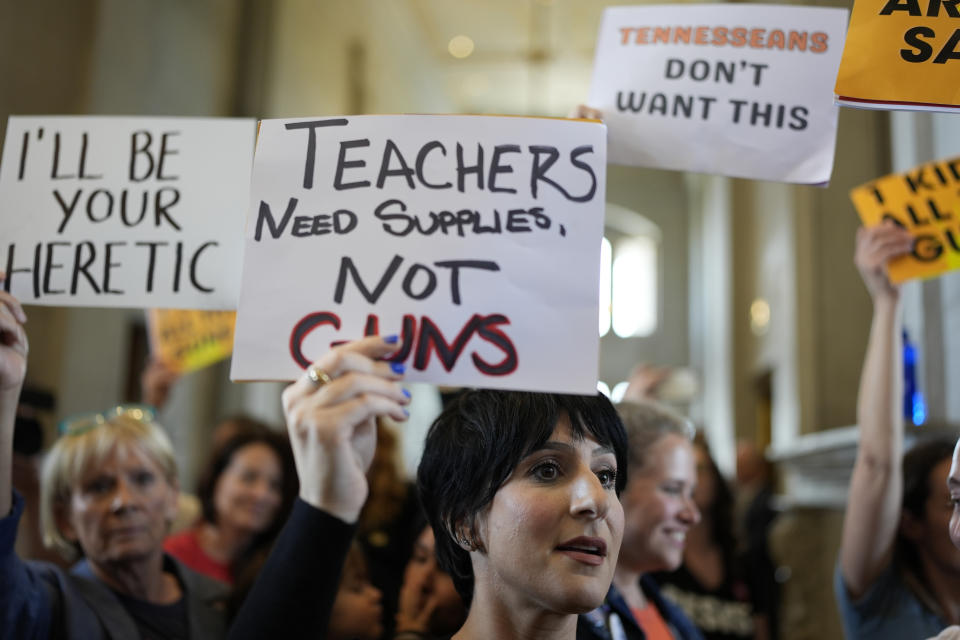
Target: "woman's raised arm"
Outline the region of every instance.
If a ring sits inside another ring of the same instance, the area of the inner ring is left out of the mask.
[[[12,458],[13,436],[17,407],[22,386],[25,378],[28,348],[27,336],[22,325],[26,322],[26,316],[18,300],[0,288],[0,517],[6,517],[10,511],[12,503]],[[5,274],[0,271],[0,285],[5,280]]]
[[[851,597],[856,599],[863,595],[892,559],[893,545],[899,524],[903,488],[901,466],[903,443],[901,328],[899,314],[900,287],[891,284],[885,268],[889,260],[910,251],[913,240],[909,233],[893,224],[885,223],[877,227],[858,229],[855,262],[873,300],[873,318],[860,383],[857,408],[859,428],[859,445],[851,480],[848,504],[845,512],[840,557],[840,568],[845,585]]]
[[[404,367],[380,359],[397,349],[396,337],[381,338],[373,336],[335,348],[313,364],[302,377],[283,392],[283,405],[300,482],[300,496],[264,567],[231,628],[229,638],[299,637],[324,638],[344,561],[357,519],[369,492],[366,477],[376,446],[376,418],[381,415],[404,421],[409,396],[399,383]]]

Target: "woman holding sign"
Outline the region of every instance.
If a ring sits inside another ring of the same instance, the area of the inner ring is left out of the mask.
[[[911,250],[911,234],[890,223],[858,231],[855,262],[873,300],[874,312],[858,397],[859,446],[852,476],[834,588],[848,639],[876,640],[931,637],[960,618],[960,550],[953,548],[947,531],[952,509],[946,484],[952,453],[953,440],[920,443],[902,457],[904,430],[902,412],[902,362],[899,287],[889,281],[886,269],[888,261]]]
[[[62,434],[45,460],[41,493],[41,516],[46,544],[56,546],[72,559],[83,558],[69,573],[46,563],[23,562],[13,553],[17,527],[25,503],[11,488],[10,457],[17,400],[25,376],[28,345],[23,325],[27,318],[16,299],[0,290],[0,633],[4,638],[123,637],[223,637],[223,588],[164,556],[160,546],[177,509],[178,486],[172,446],[149,412],[139,407],[123,407],[62,424]]]
[[[10,465],[17,400],[25,377],[28,345],[23,326],[27,319],[17,300],[0,290],[0,635],[4,638],[224,638],[223,587],[184,567],[162,552],[161,544],[177,506],[176,470],[170,445],[162,431],[143,411],[115,411],[69,429],[54,447],[44,480],[51,534],[85,558],[68,573],[48,564],[21,561],[13,550],[24,500],[11,487]],[[237,616],[230,638],[323,637],[335,595],[340,571],[366,492],[365,472],[374,449],[373,417],[381,414],[404,420],[407,398],[398,382],[401,372],[378,360],[396,347],[382,338],[369,338],[337,349],[326,356],[318,369],[283,394],[300,483],[300,496],[252,592]]]

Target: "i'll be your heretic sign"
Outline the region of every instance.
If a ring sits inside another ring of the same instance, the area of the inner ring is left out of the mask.
[[[128,307],[163,307],[193,309],[235,309],[238,294],[243,232],[256,121],[239,119],[85,117],[11,117],[7,128],[0,174],[0,269],[8,274],[3,285],[24,303],[63,306]]]
[[[355,117],[262,121],[255,156],[231,377],[236,380],[293,379],[334,344],[372,334],[401,336],[394,360],[406,363],[409,380],[461,385],[595,394],[598,347],[596,325],[606,157],[606,128],[598,122],[527,118],[466,116],[359,116]]]

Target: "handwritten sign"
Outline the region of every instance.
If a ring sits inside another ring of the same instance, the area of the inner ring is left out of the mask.
[[[900,282],[913,278],[929,278],[960,267],[960,156],[923,165],[901,174],[891,174],[851,190],[851,198],[864,225],[870,227],[889,219],[914,234],[913,252],[888,264],[891,281]]]
[[[396,360],[407,364],[408,380],[448,384],[594,394],[597,376],[599,252],[603,226],[606,128],[599,122],[507,117],[453,116],[360,116],[354,117],[263,121],[257,141],[232,371],[232,379],[293,379],[334,343],[371,334],[400,335]]]
[[[589,104],[602,110],[610,131],[610,161],[619,164],[701,172],[749,178],[801,183],[827,183],[832,171],[838,111],[832,100],[832,86],[842,48],[846,10],[747,4],[737,5],[724,4],[606,8],[599,33]]]
[[[10,117],[0,168],[0,268],[8,274],[3,286],[26,303],[57,306],[160,307],[202,309],[235,309],[239,288],[239,267],[242,256],[243,226],[255,133],[254,120],[108,117]]]
[[[226,311],[170,310],[151,309],[148,313],[148,327],[152,351],[155,357],[166,364],[171,370],[184,373],[199,369],[223,360],[231,354],[233,348],[235,321],[235,312]]]
[[[861,108],[944,111],[953,112],[960,111],[960,18],[960,4],[949,0],[855,0],[841,65],[837,77],[835,91],[839,104]]]

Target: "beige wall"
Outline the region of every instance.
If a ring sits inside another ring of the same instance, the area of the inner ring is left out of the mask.
[[[735,275],[734,322],[737,435],[751,438],[756,406],[754,379],[765,371],[773,372],[774,434],[783,443],[801,433],[854,424],[856,395],[871,310],[869,299],[852,262],[855,231],[860,224],[847,194],[851,188],[889,171],[889,140],[887,115],[876,112],[841,109],[834,174],[828,189],[735,181],[733,190],[734,268]],[[767,334],[756,337],[750,329],[749,305],[758,296],[767,300],[772,310]]]

